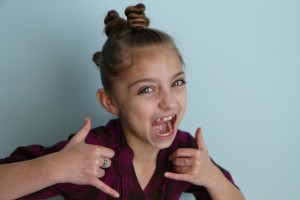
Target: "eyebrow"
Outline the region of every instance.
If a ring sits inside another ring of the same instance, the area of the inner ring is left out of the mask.
[[[155,82],[156,79],[154,78],[143,78],[145,79],[140,79],[135,81],[128,86],[130,88],[136,84],[143,82]],[[181,71],[172,76],[172,79],[174,79],[179,76],[184,75],[185,75],[185,72],[183,71]]]

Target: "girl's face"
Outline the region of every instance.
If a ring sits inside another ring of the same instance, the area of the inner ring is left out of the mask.
[[[144,49],[139,58],[134,60],[133,66],[129,70],[123,77],[114,83],[113,90],[113,99],[118,109],[122,124],[123,130],[129,145],[136,148],[140,147],[143,148],[148,147],[158,149],[163,149],[169,147],[174,140],[177,129],[185,111],[186,105],[186,87],[185,74],[181,63],[175,51],[165,47],[157,47]]]

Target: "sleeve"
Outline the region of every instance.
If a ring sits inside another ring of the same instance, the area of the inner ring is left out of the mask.
[[[45,147],[41,145],[32,145],[24,147],[19,147],[12,152],[11,155],[3,159],[0,159],[0,164],[4,164],[18,162],[32,159],[36,158],[49,154],[60,151],[67,143],[67,141],[63,141],[56,144],[51,147]]]
[[[6,164],[18,162],[32,159],[44,156],[45,155],[60,151],[67,143],[67,141],[63,141],[63,142],[58,143],[50,147],[45,147],[41,145],[32,145],[24,147],[19,147],[9,156],[3,159],[0,159],[0,164]],[[32,194],[19,198],[19,199],[24,200],[31,199],[29,200],[40,199],[45,199],[59,195],[61,195],[61,189],[62,187],[66,187],[65,184],[56,184],[58,185],[51,186],[40,191],[38,191]]]

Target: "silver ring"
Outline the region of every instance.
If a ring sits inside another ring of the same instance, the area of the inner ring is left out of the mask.
[[[190,163],[188,158],[187,157],[184,161],[184,165],[187,166],[189,166],[189,162]]]
[[[104,158],[104,162],[103,163],[102,168],[108,168],[109,166],[109,162],[107,158]]]

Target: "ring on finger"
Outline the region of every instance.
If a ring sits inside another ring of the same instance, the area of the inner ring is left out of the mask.
[[[107,158],[104,158],[104,159],[103,163],[102,168],[108,168],[109,166],[109,162]]]
[[[187,166],[189,166],[190,162],[188,158],[187,157],[184,161],[184,165]]]

